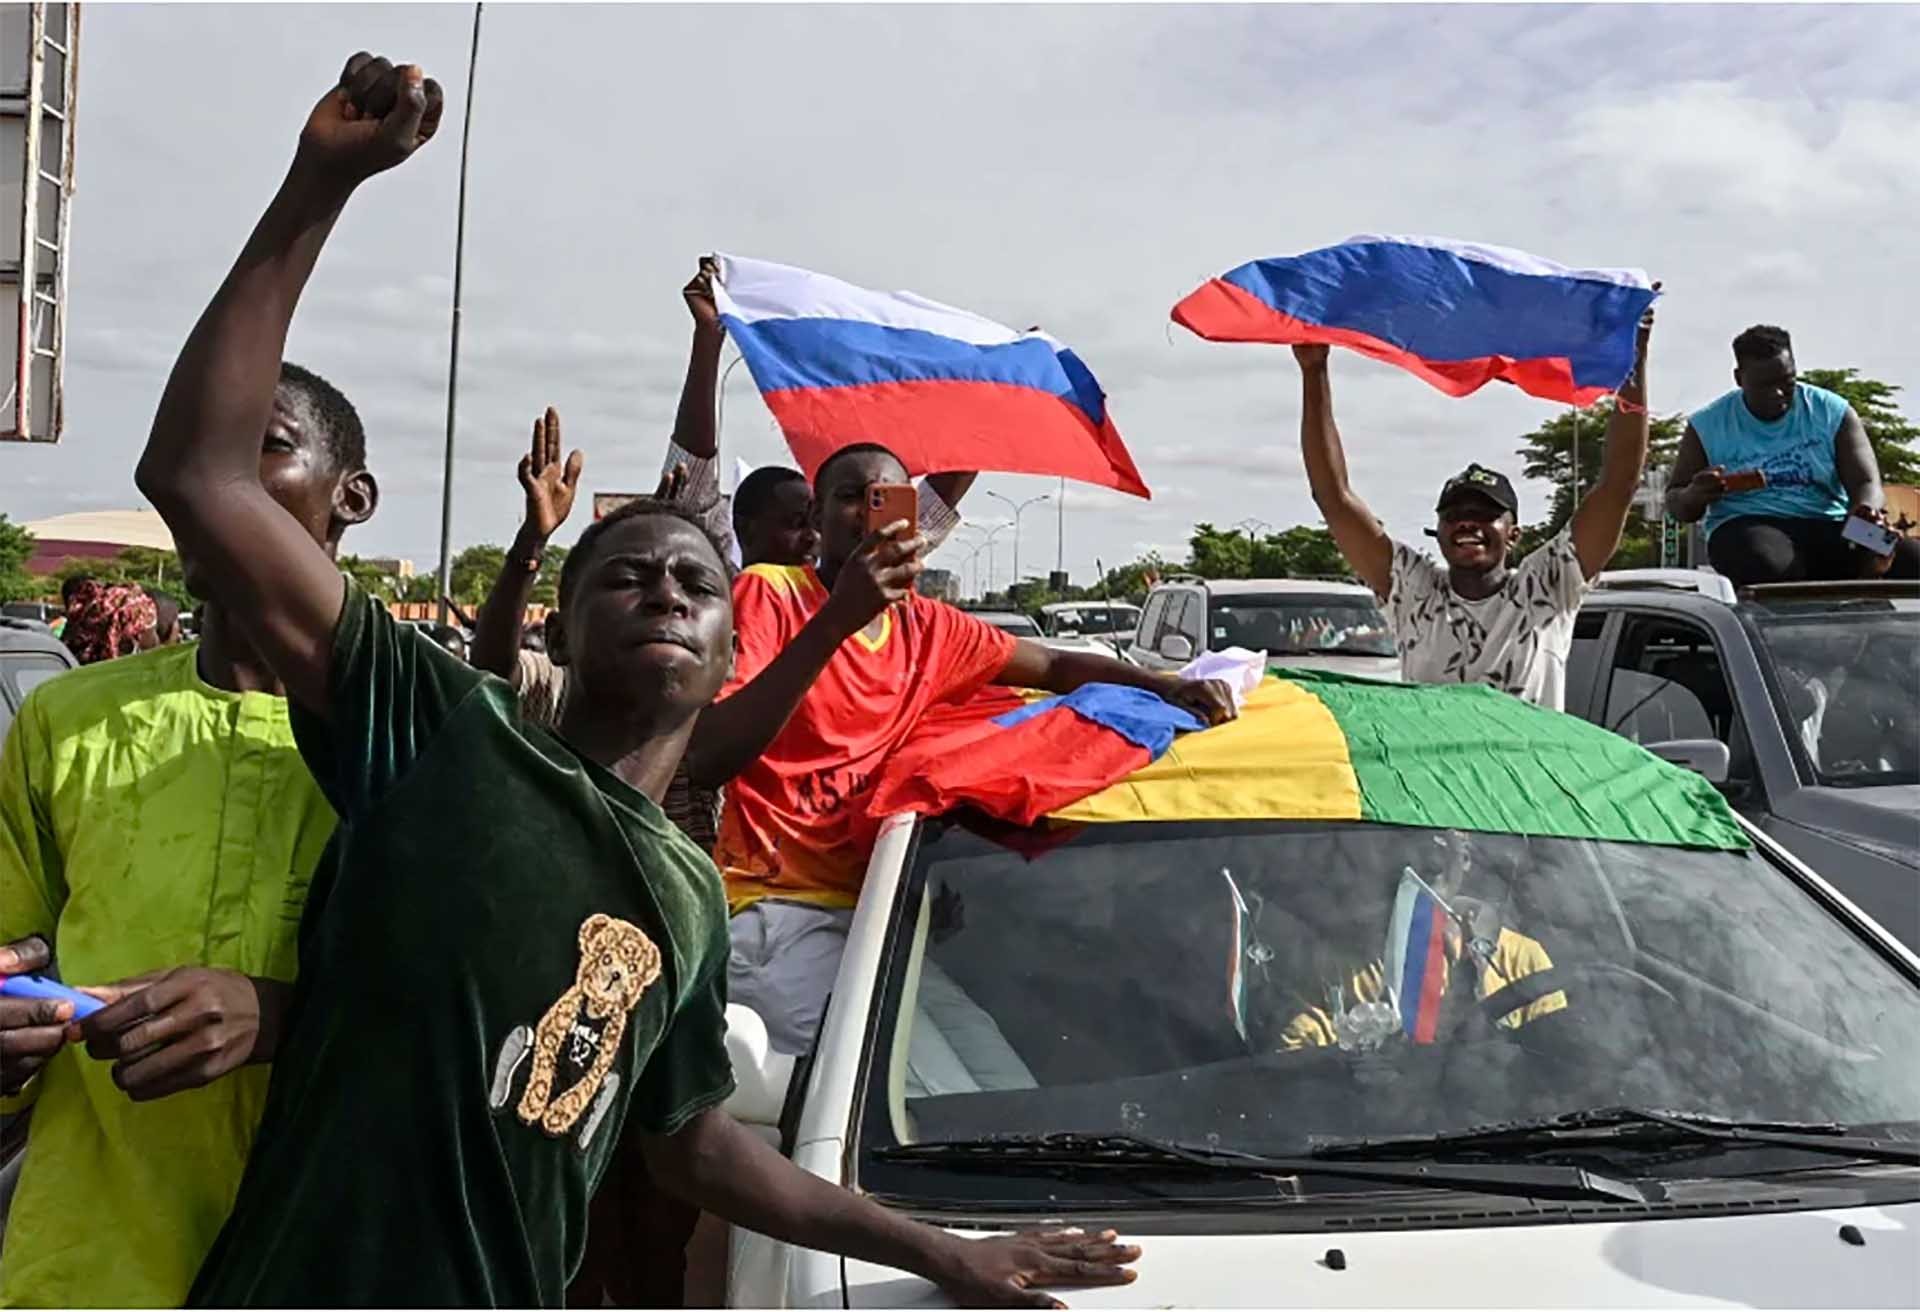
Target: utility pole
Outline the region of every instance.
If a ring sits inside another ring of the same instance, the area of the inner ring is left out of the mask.
[[[996,492],[989,491],[987,495],[1008,504],[1014,511],[1013,527],[1014,531],[1013,575],[1010,585],[1020,582],[1019,560],[1020,550],[1020,519],[1025,509],[1052,498],[1050,494],[1044,494],[1019,502]]]
[[[1056,573],[1065,576],[1064,559],[1064,517],[1065,483],[1064,476],[1060,476],[1057,503]]]
[[[475,2],[473,14],[471,48],[460,158],[449,366],[441,518],[439,571],[439,623],[446,626],[450,619],[448,601],[451,591],[451,530],[460,332],[461,328],[465,229],[469,148],[483,3]]]

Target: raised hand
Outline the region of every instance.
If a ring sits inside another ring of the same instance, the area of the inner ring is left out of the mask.
[[[110,1004],[79,1023],[78,1030],[93,1058],[114,1062],[113,1081],[135,1101],[145,1101],[205,1085],[245,1063],[271,1058],[290,987],[218,968],[183,967],[86,990]]]
[[[713,284],[718,275],[717,263],[710,257],[701,257],[696,275],[681,291],[698,331],[724,332],[713,293]]]
[[[389,60],[362,51],[349,58],[337,84],[317,103],[301,133],[298,158],[325,174],[350,186],[404,161],[435,135],[445,107],[441,86],[415,65],[393,65]]]
[[[913,526],[901,519],[870,535],[854,555],[841,567],[828,603],[849,635],[864,628],[890,606],[905,601],[923,567],[922,557],[927,547],[925,539],[914,532]]]
[[[520,460],[517,475],[525,494],[524,531],[532,533],[544,542],[566,521],[574,504],[584,460],[582,452],[575,450],[561,463],[562,440],[559,415],[549,406],[542,417],[534,421],[529,454]]]
[[[1303,369],[1321,367],[1327,364],[1330,353],[1329,345],[1317,343],[1293,344],[1292,351],[1297,362]]]
[[[942,1290],[955,1304],[965,1307],[1027,1307],[1060,1308],[1066,1305],[1041,1290],[1064,1286],[1094,1287],[1129,1284],[1137,1274],[1129,1265],[1139,1259],[1140,1248],[1119,1243],[1113,1230],[1091,1235],[1077,1229],[1053,1231],[1034,1231],[961,1242],[953,1258],[953,1269],[937,1280]]]
[[[0,1095],[15,1095],[67,1041],[67,1025],[74,1012],[73,1003],[54,999],[0,997]],[[0,946],[0,975],[35,974],[43,972],[52,961],[47,941],[35,935]]]

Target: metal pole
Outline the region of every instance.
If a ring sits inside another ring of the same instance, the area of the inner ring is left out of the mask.
[[[1059,481],[1057,508],[1056,573],[1064,575],[1064,516],[1065,482],[1063,475]]]
[[[451,590],[451,531],[460,333],[462,317],[463,270],[469,148],[483,2],[475,2],[473,15],[472,36],[460,159],[449,364],[438,580],[439,588],[439,623],[446,626],[450,619],[448,600]]]
[[[1569,503],[1570,511],[1577,508],[1580,499],[1579,484],[1579,447],[1580,413],[1578,406],[1573,408],[1573,432],[1571,452],[1571,463],[1572,469],[1571,492]]]

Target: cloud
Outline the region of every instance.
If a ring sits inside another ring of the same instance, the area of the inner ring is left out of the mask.
[[[1667,280],[1651,367],[1661,411],[1701,405],[1726,387],[1731,335],[1761,319],[1791,327],[1806,364],[1850,364],[1920,394],[1909,307],[1920,295],[1920,251],[1906,242],[1920,181],[1910,161],[1920,68],[1886,54],[1910,44],[1911,13],[1896,6],[903,6],[541,6],[488,8],[474,116],[454,510],[456,544],[509,537],[521,506],[512,468],[534,413],[554,403],[587,456],[586,491],[644,491],[656,480],[686,358],[688,318],[678,293],[699,254],[718,248],[801,264],[872,286],[908,288],[1020,326],[1038,322],[1073,346],[1100,378],[1154,501],[1070,487],[1064,515],[1029,511],[1022,545],[1083,575],[1150,542],[1178,556],[1194,521],[1318,522],[1298,461],[1299,377],[1284,348],[1204,344],[1167,322],[1175,300],[1240,261],[1323,245],[1357,231],[1424,232],[1502,242],[1575,264],[1636,264]],[[0,450],[0,513],[133,504],[130,472],[173,357],[284,172],[299,124],[349,50],[384,49],[426,64],[463,108],[469,8],[425,5],[225,7],[112,5],[88,16],[74,228],[67,437],[54,452]],[[429,562],[437,551],[459,113],[439,142],[352,199],[309,285],[287,351],[341,384],[365,417],[384,498],[352,548]],[[1416,540],[1440,481],[1473,458],[1517,470],[1514,446],[1555,408],[1500,388],[1452,401],[1407,375],[1343,353],[1335,361],[1335,401],[1356,489],[1396,534]],[[722,443],[755,464],[789,459],[743,368],[728,386]],[[1021,498],[1058,491],[1054,480],[988,475],[963,508],[993,522],[1005,514],[986,489]],[[180,85],[181,59],[223,70],[218,98]]]

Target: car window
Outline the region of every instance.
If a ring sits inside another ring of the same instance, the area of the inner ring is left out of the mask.
[[[1152,649],[1156,647],[1158,630],[1166,609],[1169,594],[1163,591],[1152,594],[1146,601],[1135,636],[1135,642],[1143,648]]]
[[[71,664],[55,656],[40,652],[10,652],[0,654],[0,706],[0,739],[9,726],[17,708],[33,688],[71,668]]]
[[[1592,687],[1597,672],[1601,643],[1607,616],[1605,611],[1587,610],[1577,614],[1566,668],[1564,705],[1570,713],[1587,715],[1590,704]]]
[[[1195,626],[1189,624],[1186,617],[1194,599],[1191,591],[1183,588],[1170,594],[1168,607],[1155,643],[1156,651],[1166,636],[1190,633]]]
[[[1920,1036],[1920,988],[1762,854],[1344,822],[1234,821],[1100,824],[1043,836],[935,824],[923,832],[881,969],[876,1036],[859,1147],[863,1184],[882,1188],[868,1149],[893,1143],[1061,1132],[1129,1133],[1250,1151],[1296,1153],[1323,1141],[1437,1133],[1621,1105],[1680,1109],[1736,1119],[1900,1126],[1898,1138],[1920,1136],[1920,1095],[1910,1060]],[[1059,1178],[1003,1176],[995,1188],[1055,1190]],[[1634,1156],[1624,1168],[1692,1174],[1699,1167]],[[940,1187],[893,1167],[882,1192]],[[1302,1179],[1309,1193],[1353,1188],[1348,1182]]]
[[[1755,627],[1774,674],[1775,702],[1781,721],[1800,742],[1820,784],[1832,787],[1911,786],[1920,782],[1920,735],[1914,731],[1915,708],[1920,705],[1920,612],[1875,601],[1801,609],[1784,608],[1755,614]]]
[[[1278,594],[1237,594],[1213,597],[1208,647],[1215,650],[1236,646],[1277,656],[1334,654],[1391,657],[1396,651],[1386,619],[1372,597],[1359,594],[1282,593]]]
[[[1602,723],[1606,728],[1642,744],[1709,738],[1732,744],[1733,700],[1718,651],[1708,633],[1695,624],[1663,617],[1628,616],[1610,675]]]

